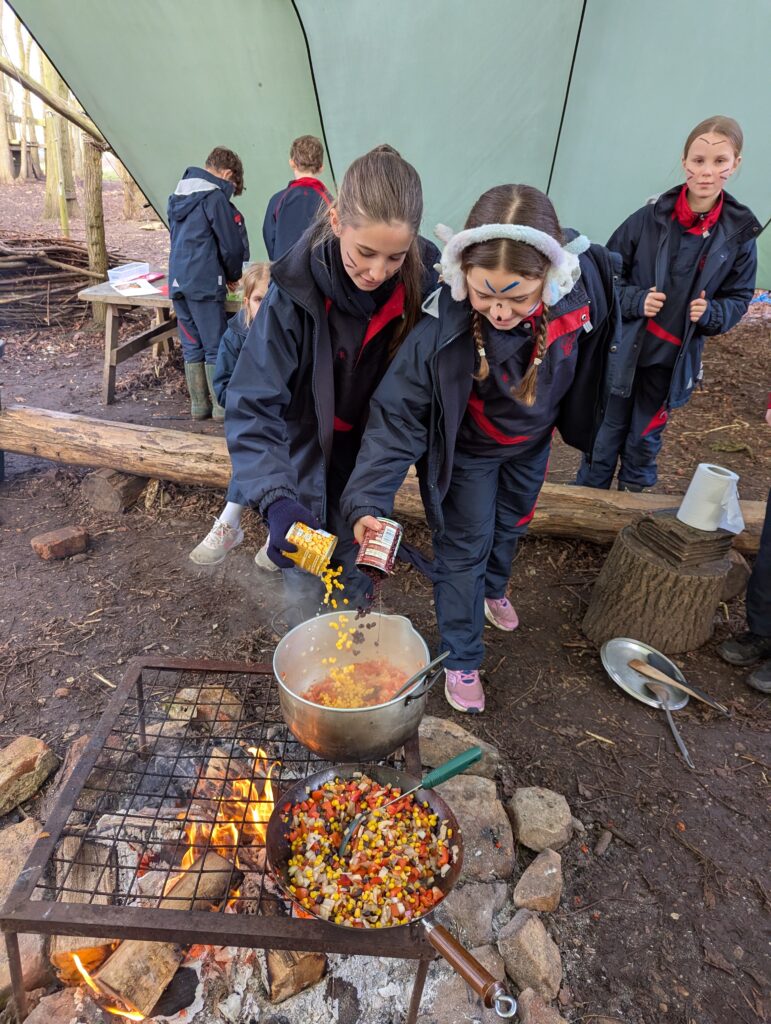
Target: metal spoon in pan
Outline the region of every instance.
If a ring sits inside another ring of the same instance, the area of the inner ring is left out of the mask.
[[[686,763],[691,769],[695,769],[695,766],[680,734],[675,725],[669,706],[669,694],[664,685],[652,681],[645,684],[648,689],[657,697],[666,714],[668,723],[673,736],[682,755]]]
[[[405,694],[417,683],[432,670],[440,664],[450,654],[449,650],[444,652],[428,664],[417,671],[413,676],[409,678],[391,699],[391,701]]]

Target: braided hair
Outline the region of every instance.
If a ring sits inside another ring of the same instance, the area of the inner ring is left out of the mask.
[[[562,245],[563,235],[554,207],[547,196],[534,187],[526,185],[504,185],[494,187],[483,194],[474,205],[465,224],[466,229],[488,224],[524,224],[551,234]],[[543,278],[550,267],[549,259],[533,247],[526,243],[504,238],[497,238],[470,246],[463,251],[462,266],[465,273],[474,266],[489,270],[501,270],[527,278]],[[548,309],[544,304],[529,366],[518,386],[511,388],[512,396],[530,407],[535,402],[538,370],[545,356],[548,340]],[[472,319],[472,334],[477,354],[478,367],[473,379],[484,380],[489,374],[489,366],[484,351],[483,316],[474,309]]]

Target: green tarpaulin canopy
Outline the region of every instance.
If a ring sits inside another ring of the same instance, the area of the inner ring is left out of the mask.
[[[165,214],[166,199],[187,164],[200,164],[214,144],[236,149],[245,163],[247,191],[239,203],[249,225],[254,257],[262,255],[260,228],[267,198],[289,179],[288,152],[292,138],[305,133],[324,135],[328,153],[327,182],[340,175],[351,159],[381,141],[395,145],[421,172],[426,200],[424,232],[430,234],[437,220],[459,227],[476,196],[494,183],[527,182],[549,191],[562,221],[603,242],[617,225],[648,198],[681,180],[680,155],[685,134],[702,118],[718,112],[736,117],[746,131],[744,162],[730,188],[765,224],[771,215],[771,133],[769,129],[771,6],[768,0],[676,0],[486,0],[485,4],[458,0],[135,0],[13,0],[12,5],[159,212]],[[768,229],[761,238],[762,266],[759,284],[771,287],[771,243]]]

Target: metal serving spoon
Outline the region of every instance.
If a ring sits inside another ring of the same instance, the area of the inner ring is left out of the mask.
[[[658,699],[666,714],[670,729],[680,751],[686,763],[691,769],[695,769],[695,766],[680,734],[675,725],[669,706],[669,694],[665,686],[657,682],[646,682],[646,686]]]
[[[378,814],[392,804],[414,793],[420,789],[430,789],[456,776],[481,759],[483,753],[480,746],[470,748],[448,761],[435,768],[426,775],[422,779],[416,786],[376,808],[369,808],[355,816],[347,827],[337,854],[342,858],[354,834],[365,820],[374,814]]]

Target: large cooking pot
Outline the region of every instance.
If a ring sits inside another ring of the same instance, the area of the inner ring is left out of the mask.
[[[321,662],[323,658],[334,657],[338,666],[375,659],[384,659],[410,676],[430,662],[428,646],[404,616],[372,613],[360,619],[362,639],[352,650],[339,651],[336,647],[338,632],[329,624],[339,622],[340,612],[318,616],[299,625],[282,637],[275,651],[273,665],[279,688],[280,703],[285,722],[293,734],[300,742],[325,760],[343,762],[378,760],[393,752],[415,733],[425,712],[427,691],[433,679],[425,681],[407,694],[380,705],[361,708],[325,708],[301,696],[311,684],[324,678],[330,669]],[[348,614],[348,625],[353,623],[355,611]]]
[[[287,897],[307,915],[310,909],[298,902],[291,890],[288,864],[291,854],[285,821],[284,807],[306,799],[307,792],[337,778],[350,779],[357,770],[363,772],[380,784],[398,787],[404,792],[419,784],[419,780],[386,766],[358,765],[354,764],[330,768],[301,780],[282,793],[269,819],[266,837],[266,850],[268,869]],[[441,925],[433,921],[433,909],[408,925],[391,925],[403,929],[413,928],[422,933],[428,941],[480,997],[486,1007],[494,1009],[499,1018],[512,1018],[517,1011],[517,1002],[507,991],[505,985],[497,979]],[[454,841],[458,848],[458,854],[450,870],[435,883],[445,896],[451,891],[460,874],[463,857],[462,833],[454,814],[446,803],[433,789],[418,789],[414,799],[427,803],[433,812],[453,830]],[[328,922],[333,927],[350,929],[350,925]]]

